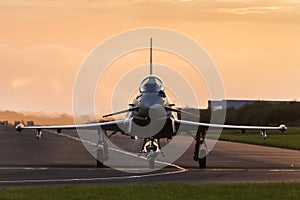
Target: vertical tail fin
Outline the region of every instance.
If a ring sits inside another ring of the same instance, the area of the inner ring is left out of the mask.
[[[150,38],[150,75],[153,75],[152,62],[152,38]]]

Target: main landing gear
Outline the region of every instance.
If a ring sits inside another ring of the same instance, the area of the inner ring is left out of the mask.
[[[96,155],[97,159],[96,160],[96,164],[97,168],[104,168],[104,164],[103,162],[108,160],[109,158],[108,150],[107,139],[107,131],[105,130],[100,130],[99,128],[97,132],[98,136],[98,141],[96,149]]]
[[[207,147],[205,141],[206,130],[204,129],[200,129],[200,127],[197,131],[195,139],[196,141],[194,149],[194,155],[193,159],[197,162],[199,163],[199,168],[206,168],[206,163]]]

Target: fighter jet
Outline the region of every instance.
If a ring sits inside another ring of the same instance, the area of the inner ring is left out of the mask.
[[[53,129],[60,133],[66,129],[84,129],[97,130],[99,138],[98,143],[101,144],[101,148],[97,149],[97,167],[104,167],[103,162],[108,159],[107,141],[108,133],[110,133],[109,137],[110,137],[118,133],[134,138],[140,138],[144,140],[140,152],[146,154],[149,161],[149,167],[153,168],[155,164],[155,159],[160,152],[161,148],[160,140],[165,138],[170,139],[178,134],[183,130],[188,131],[193,130],[195,132],[195,143],[193,159],[198,163],[200,168],[206,168],[206,160],[207,150],[205,142],[206,136],[206,132],[209,128],[220,129],[238,129],[243,131],[248,130],[260,130],[263,137],[266,138],[266,130],[279,130],[283,132],[288,128],[283,124],[277,127],[259,126],[249,126],[229,125],[206,123],[195,121],[184,120],[180,118],[181,114],[194,115],[176,107],[169,101],[165,90],[163,81],[157,76],[153,75],[152,54],[152,38],[150,41],[150,70],[149,75],[142,80],[139,87],[139,93],[131,104],[130,103],[128,109],[102,116],[107,117],[124,113],[128,113],[125,119],[98,123],[83,124],[75,125],[47,126],[25,126],[22,124],[16,125],[16,129],[19,133],[24,129],[34,129],[37,131],[36,138],[41,139],[43,129]]]

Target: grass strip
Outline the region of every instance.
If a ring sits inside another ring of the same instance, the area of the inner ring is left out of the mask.
[[[258,134],[221,134],[220,139],[221,140],[227,141],[244,143],[260,145],[267,146],[283,148],[289,149],[300,150],[300,134],[289,134],[291,135],[286,134],[282,135],[283,134],[269,134],[265,140],[261,138]]]
[[[7,199],[12,200],[16,199],[29,200],[42,199],[46,200],[51,199],[89,199],[87,200],[96,199],[126,199],[130,200],[139,199],[162,199],[166,200],[171,199],[203,199],[207,200],[222,199],[241,199],[245,200],[249,199],[271,199],[275,200],[290,199],[299,199],[300,195],[300,183],[274,183],[240,184],[178,184],[161,183],[161,184],[126,185],[95,185],[73,186],[61,186],[39,187],[8,188],[0,190],[0,199]]]

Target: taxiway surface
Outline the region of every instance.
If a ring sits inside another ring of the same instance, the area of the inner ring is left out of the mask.
[[[0,126],[0,186],[46,185],[59,184],[78,184],[95,183],[100,184],[149,183],[175,182],[198,183],[220,183],[243,182],[300,182],[300,151],[243,144],[219,141],[209,154],[207,160],[207,169],[203,170],[198,169],[198,164],[192,160],[193,152],[193,145],[175,162],[175,166],[165,168],[151,172],[140,172],[137,167],[129,166],[124,166],[120,163],[119,169],[124,168],[126,172],[116,170],[109,168],[99,169],[95,168],[95,160],[78,139],[77,133],[73,131],[68,131],[62,134],[44,131],[43,137],[39,140],[35,139],[35,131],[24,130],[20,135],[16,132],[13,126]],[[139,150],[140,144],[135,141],[125,137],[117,136],[114,140],[124,145]]]

